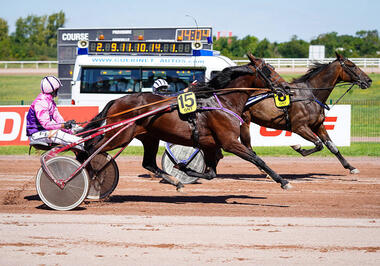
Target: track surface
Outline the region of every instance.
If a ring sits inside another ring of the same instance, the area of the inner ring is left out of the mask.
[[[120,170],[120,183],[110,198],[102,202],[86,200],[78,209],[68,212],[58,212],[47,209],[40,200],[35,190],[34,177],[39,167],[39,156],[0,156],[0,265],[18,265],[57,264],[61,265],[86,264],[96,265],[101,264],[183,265],[205,264],[262,265],[275,264],[288,265],[301,264],[376,265],[380,260],[380,158],[347,158],[350,162],[360,170],[360,174],[352,175],[342,168],[336,158],[264,158],[268,165],[292,183],[294,189],[284,192],[279,185],[267,179],[252,165],[236,157],[225,157],[218,167],[218,177],[212,181],[200,180],[198,184],[185,185],[185,193],[179,193],[171,186],[151,177],[141,166],[141,157],[123,157],[117,160]]]

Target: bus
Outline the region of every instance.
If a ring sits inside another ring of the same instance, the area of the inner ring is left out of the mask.
[[[133,93],[142,92],[152,92],[152,86],[155,80],[164,79],[168,82],[170,92],[175,93],[186,88],[195,81],[200,82],[207,81],[224,68],[237,65],[231,60],[223,56],[217,51],[212,50],[212,32],[210,27],[202,27],[198,28],[175,28],[172,35],[160,40],[156,34],[156,40],[146,40],[141,34],[136,38],[114,39],[110,40],[101,35],[91,40],[78,40],[78,46],[72,73],[71,86],[71,103],[77,105],[96,105],[101,108],[106,105],[108,101]],[[158,31],[164,30],[160,27]]]

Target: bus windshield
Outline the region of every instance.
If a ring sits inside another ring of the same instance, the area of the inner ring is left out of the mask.
[[[151,91],[154,81],[158,79],[165,79],[168,83],[170,92],[178,92],[188,87],[193,81],[204,82],[205,78],[205,69],[189,69],[141,68],[82,68],[81,79],[80,93],[131,93],[145,91]]]

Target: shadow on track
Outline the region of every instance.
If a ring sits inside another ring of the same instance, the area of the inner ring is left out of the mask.
[[[329,178],[327,177],[346,176],[344,175],[329,174],[323,173],[306,173],[304,174],[282,174],[283,178],[291,180],[295,180],[300,179],[308,181],[319,180],[323,180]],[[224,179],[241,180],[250,181],[248,180],[255,181],[259,181],[256,179],[262,179],[269,180],[267,179],[265,174],[218,174],[216,178]]]
[[[132,195],[113,195],[107,199],[101,200],[102,204],[113,204],[133,202],[145,202],[149,203],[153,202],[175,204],[197,203],[210,204],[220,204],[237,205],[258,206],[277,207],[284,208],[289,207],[288,205],[268,204],[253,203],[241,202],[237,202],[241,199],[262,200],[266,200],[268,197],[253,197],[245,195],[234,195],[212,196],[154,196]],[[24,199],[31,201],[40,201],[39,195],[31,195],[29,196],[25,196]],[[36,209],[52,210],[43,204],[39,205]],[[86,206],[91,206],[92,203],[99,203],[96,201],[89,201],[85,200],[85,204],[89,204]],[[78,211],[85,210],[85,207],[79,207],[72,211]]]
[[[132,195],[125,196],[121,195],[114,195],[109,198],[108,202],[113,203],[136,202],[157,202],[161,203],[184,204],[189,203],[222,204],[235,204],[239,205],[260,206],[283,207],[290,207],[285,205],[273,205],[253,203],[239,202],[237,200],[241,199],[264,200],[268,198],[264,197],[253,197],[245,195],[234,195],[212,196],[154,196]]]

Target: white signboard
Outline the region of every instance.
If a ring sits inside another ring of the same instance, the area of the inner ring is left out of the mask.
[[[338,146],[350,146],[351,111],[351,105],[336,105],[329,111],[326,110],[326,118],[324,124],[329,135],[333,142]],[[302,145],[312,146],[315,145],[294,133],[282,130],[278,130],[262,127],[252,123],[250,127],[251,135],[251,142],[252,146],[286,146],[299,144]]]
[[[325,58],[325,46],[323,45],[310,45],[309,48],[309,59],[314,60],[320,60]]]

